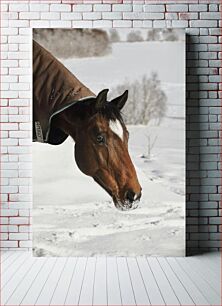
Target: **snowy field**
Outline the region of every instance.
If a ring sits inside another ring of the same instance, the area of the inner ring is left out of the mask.
[[[158,127],[152,122],[147,126],[128,126],[130,134],[129,150],[137,171],[140,183],[143,189],[143,195],[139,206],[136,210],[127,212],[118,211],[105,191],[90,178],[82,174],[75,164],[74,157],[74,143],[70,137],[60,146],[33,143],[33,182],[34,190],[33,231],[34,237],[33,241],[34,255],[39,256],[93,256],[97,255],[124,256],[150,255],[157,256],[183,256],[185,252],[185,106],[185,96],[184,79],[185,71],[184,42],[178,42],[146,43],[117,43],[113,45],[113,53],[105,57],[82,59],[70,59],[63,62],[80,80],[96,93],[103,88],[112,88],[123,82],[125,78],[132,80],[138,79],[145,74],[149,77],[152,71],[156,71],[167,96],[167,115]],[[150,159],[140,157],[147,154],[147,139],[148,135],[152,141],[156,139]]]

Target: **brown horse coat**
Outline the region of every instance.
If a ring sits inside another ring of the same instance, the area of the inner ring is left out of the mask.
[[[56,129],[51,125],[53,117],[64,110],[70,107],[80,100],[90,97],[95,97],[95,94],[85,86],[60,62],[50,53],[41,46],[35,41],[33,41],[33,141],[43,142],[55,145],[60,144],[69,136],[59,129]]]

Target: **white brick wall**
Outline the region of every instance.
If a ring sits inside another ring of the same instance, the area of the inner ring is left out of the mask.
[[[114,1],[110,0],[100,1],[76,1],[59,0],[51,1],[26,0],[23,4],[5,0],[1,5],[1,52],[1,87],[1,186],[1,247],[5,249],[24,248],[31,248],[30,224],[31,194],[31,126],[30,121],[31,89],[31,27],[138,27],[185,27],[188,34],[187,59],[187,155],[187,252],[191,253],[199,249],[206,250],[212,250],[220,248],[221,217],[220,203],[221,197],[219,132],[221,121],[220,109],[221,103],[221,46],[221,32],[219,28],[221,16],[221,6],[219,0],[180,0],[134,0]]]

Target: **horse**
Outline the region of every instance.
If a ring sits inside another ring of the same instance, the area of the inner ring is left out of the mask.
[[[137,208],[139,202],[141,197],[141,188],[136,171],[129,154],[128,147],[129,133],[124,122],[121,112],[128,98],[128,89],[121,95],[109,101],[107,97],[109,89],[104,89],[96,95],[88,88],[84,85],[59,61],[48,51],[41,46],[40,44],[33,40],[33,141],[51,144],[52,145],[58,145],[64,142],[69,135],[74,141],[74,155],[76,163],[81,172],[88,176],[92,177],[96,183],[100,185],[111,197],[116,208],[123,211],[131,210]]]

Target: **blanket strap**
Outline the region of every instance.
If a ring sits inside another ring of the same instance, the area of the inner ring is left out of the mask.
[[[43,134],[41,126],[39,121],[37,121],[35,122],[35,126],[37,141],[40,142],[44,143]]]

